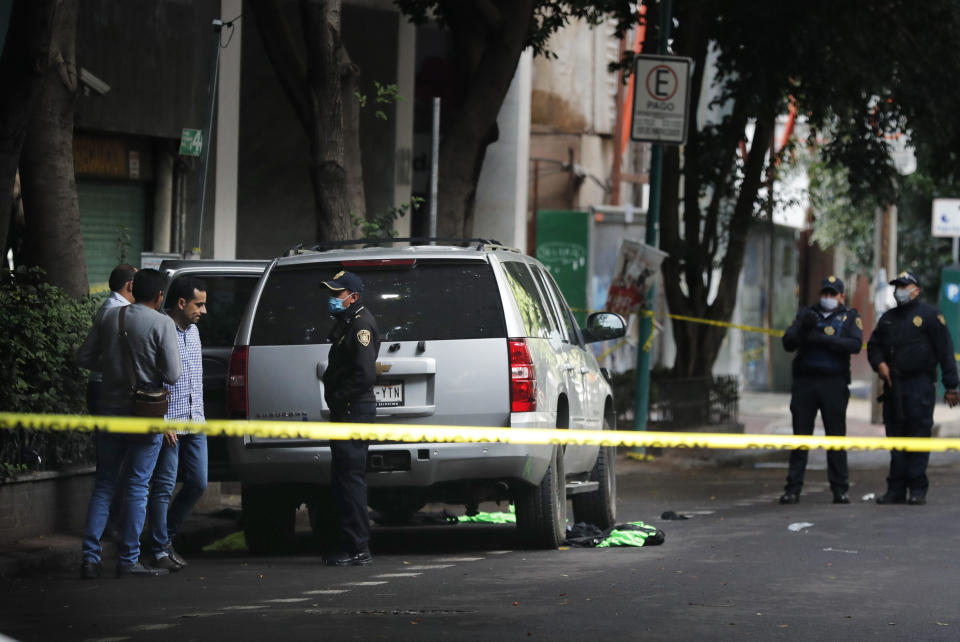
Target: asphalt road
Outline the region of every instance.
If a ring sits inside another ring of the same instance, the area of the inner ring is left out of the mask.
[[[886,454],[876,453],[855,456],[851,505],[831,505],[821,453],[812,453],[807,485],[799,506],[778,506],[785,469],[770,461],[738,467],[719,466],[693,458],[667,456],[650,463],[625,462],[618,477],[621,520],[645,520],[667,531],[662,547],[619,549],[522,550],[510,526],[444,525],[375,529],[373,566],[341,569],[324,567],[305,539],[297,555],[263,558],[234,554],[192,556],[190,568],[165,578],[82,581],[72,574],[57,574],[0,582],[0,632],[18,640],[379,640],[520,640],[684,640],[703,639],[960,640],[960,574],[954,557],[960,548],[960,456],[935,454],[930,473],[933,483],[927,506],[878,506],[859,498],[882,489]],[[681,521],[661,521],[660,514],[668,509],[692,517]],[[794,532],[790,525],[810,523]]]

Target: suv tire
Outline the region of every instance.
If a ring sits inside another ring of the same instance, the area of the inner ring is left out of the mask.
[[[562,448],[556,445],[553,451],[552,460],[542,480],[538,486],[523,485],[518,491],[515,498],[518,530],[527,545],[533,548],[555,549],[566,540],[566,515],[567,501]]]
[[[572,497],[574,522],[583,522],[594,525],[603,530],[613,527],[616,522],[616,490],[615,463],[616,451],[615,447],[600,447],[596,462],[589,476],[589,480],[599,482],[599,487],[597,491],[575,495]]]
[[[292,548],[294,536],[296,511],[292,501],[288,500],[278,489],[267,486],[243,486],[242,491],[242,520],[247,548],[249,552],[255,555],[287,552]]]

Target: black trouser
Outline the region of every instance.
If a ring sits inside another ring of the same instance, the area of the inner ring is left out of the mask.
[[[883,409],[883,418],[887,437],[931,437],[934,408],[936,397],[935,385],[927,374],[905,378],[895,379],[893,388],[887,391]],[[891,460],[889,474],[887,478],[887,495],[897,498],[905,498],[908,488],[912,497],[924,497],[928,489],[929,483],[926,473],[930,452],[910,452],[902,450],[891,450]],[[898,417],[898,404],[894,401],[899,401],[900,415]]]
[[[103,385],[102,381],[88,380],[86,398],[89,415],[100,415],[102,411],[102,403]]]
[[[849,392],[846,375],[813,375],[796,375],[793,384],[790,409],[792,414],[793,430],[794,435],[813,435],[816,412],[820,412],[826,436],[846,436],[846,413],[849,397]],[[835,495],[846,493],[849,487],[847,457],[846,450],[827,450],[828,479],[831,490]],[[802,488],[809,449],[796,449],[791,452],[785,492],[799,494]]]
[[[359,440],[331,440],[330,445],[332,458],[331,481],[333,501],[338,513],[338,522],[341,544],[345,552],[352,553],[368,550],[370,537],[370,524],[367,505],[366,466],[368,442]],[[357,423],[374,423],[376,416],[375,402],[361,402],[352,404],[343,410],[331,411],[331,418],[334,422]]]

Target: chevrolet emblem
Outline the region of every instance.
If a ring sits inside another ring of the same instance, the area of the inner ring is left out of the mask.
[[[377,374],[382,374],[390,371],[393,365],[389,364],[383,364],[377,361],[376,368]]]

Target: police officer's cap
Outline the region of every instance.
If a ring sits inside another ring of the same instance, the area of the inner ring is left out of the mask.
[[[358,276],[350,272],[344,271],[340,271],[330,280],[321,283],[330,290],[336,292],[347,290],[351,292],[363,292],[363,282]]]
[[[821,292],[828,291],[832,291],[838,294],[844,294],[844,283],[837,277],[832,275],[823,279],[821,286]]]
[[[896,278],[890,281],[890,285],[899,286],[915,285],[920,286],[918,279],[911,271],[904,271],[899,273]]]

